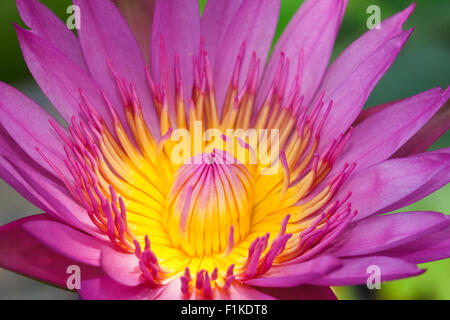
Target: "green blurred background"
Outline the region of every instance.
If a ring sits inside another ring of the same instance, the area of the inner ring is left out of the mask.
[[[390,69],[374,90],[365,107],[367,107],[410,96],[436,86],[447,87],[450,81],[450,0],[418,0],[416,9],[406,24],[405,29],[415,27],[415,31]],[[380,290],[369,290],[364,286],[355,287],[335,288],[339,299],[450,299],[450,259],[429,263],[420,266],[428,269],[426,273],[419,277],[383,283]],[[27,69],[21,54],[14,30],[11,23],[13,21],[23,25],[16,9],[14,0],[2,0],[0,6],[0,39],[1,49],[0,80],[15,86],[46,108],[50,108],[50,103],[40,92]],[[412,2],[408,0],[350,0],[341,29],[336,42],[333,59],[355,39],[367,31],[366,21],[369,16],[366,12],[367,7],[374,4],[380,6],[382,20],[407,7]],[[75,299],[76,295],[0,269],[0,299]],[[0,181],[0,225],[28,215],[38,213],[38,209],[29,204],[5,183]],[[429,210],[450,214],[450,184],[439,191],[400,211]],[[298,0],[283,0],[276,35],[278,37],[302,2]],[[65,21],[67,18],[66,9],[71,0],[40,0]],[[448,132],[431,148],[436,149],[450,146],[450,133]],[[207,1],[200,0],[201,8]]]

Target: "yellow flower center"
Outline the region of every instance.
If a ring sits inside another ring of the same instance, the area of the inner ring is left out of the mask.
[[[236,233],[231,232],[234,243],[246,237],[250,230],[253,196],[253,178],[244,165],[235,163],[234,158],[219,151],[208,154],[203,154],[193,159],[192,163],[182,165],[176,172],[172,185],[167,198],[163,219],[164,227],[170,238],[174,247],[183,249],[188,255],[202,257],[225,252],[229,244],[230,229],[235,227]]]
[[[284,98],[283,78],[289,63],[282,57],[270,91],[258,112],[253,112],[259,68],[259,61],[253,61],[243,91],[238,94],[237,81],[231,81],[221,116],[217,110],[211,73],[205,53],[201,81],[195,84],[186,109],[181,79],[177,79],[175,106],[170,106],[164,88],[157,86],[149,76],[149,82],[160,123],[161,138],[155,139],[145,122],[142,109],[133,87],[113,72],[125,109],[125,118],[120,118],[114,106],[104,97],[114,123],[114,128],[108,127],[83,94],[83,119],[72,119],[69,138],[54,125],[56,131],[66,143],[67,166],[72,175],[70,180],[54,167],[74,198],[86,208],[93,223],[108,237],[118,250],[136,254],[141,262],[140,267],[143,274],[151,283],[162,284],[181,276],[183,292],[189,292],[195,281],[197,289],[209,292],[212,285],[226,289],[235,278],[243,281],[267,272],[271,266],[303,257],[314,250],[315,246],[338,226],[350,222],[350,207],[344,205],[347,199],[332,200],[353,166],[346,167],[333,177],[329,177],[318,192],[310,194],[327,176],[335,159],[349,138],[349,134],[335,139],[321,154],[317,153],[321,131],[332,103],[326,105],[321,98],[310,108],[304,107],[299,85],[294,84],[288,99]],[[202,132],[199,137],[198,126]]]

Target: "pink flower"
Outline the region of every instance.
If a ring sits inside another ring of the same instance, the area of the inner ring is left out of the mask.
[[[135,1],[130,8],[120,0],[115,1],[130,25],[109,0],[74,0],[81,10],[81,26],[77,37],[37,0],[17,0],[18,10],[31,31],[15,26],[26,63],[40,87],[67,123],[68,130],[32,101],[5,83],[0,83],[0,176],[31,202],[46,213],[18,220],[0,228],[0,266],[66,288],[67,266],[76,265],[81,269],[80,297],[87,299],[335,299],[330,286],[366,284],[370,267],[379,267],[382,281],[420,275],[416,264],[450,257],[450,219],[438,212],[407,212],[383,215],[417,201],[449,182],[450,149],[424,152],[449,126],[448,109],[441,108],[448,100],[450,91],[436,88],[403,100],[361,111],[370,93],[396,57],[412,30],[402,31],[402,25],[413,10],[414,5],[383,21],[381,28],[367,31],[328,66],[333,44],[346,7],[346,0],[306,0],[282,35],[269,58],[268,54],[277,21],[280,0],[210,0],[200,18],[197,0],[179,0]],[[276,138],[253,140],[229,133],[226,129],[253,129],[276,131]],[[195,136],[196,125],[202,131],[215,128],[220,138],[210,141]],[[176,140],[176,135],[189,133],[186,150]],[[276,150],[274,158],[260,152]]]

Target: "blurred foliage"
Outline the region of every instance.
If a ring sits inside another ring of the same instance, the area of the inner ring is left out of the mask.
[[[405,26],[406,30],[414,26],[415,30],[394,64],[377,86],[368,101],[366,107],[410,96],[436,86],[447,87],[449,83],[450,71],[450,20],[448,15],[450,11],[450,0],[416,0],[417,7]],[[428,263],[421,266],[429,269],[425,274],[419,277],[383,283],[381,290],[369,290],[365,287],[335,288],[339,299],[367,299],[371,298],[388,299],[450,299],[450,259],[443,261]],[[2,0],[0,6],[0,37],[2,62],[0,68],[1,80],[12,84],[31,78],[21,55],[11,20],[23,25],[16,9],[14,0]],[[348,8],[336,42],[333,59],[355,39],[367,31],[366,22],[369,15],[365,12],[368,6],[375,4],[381,8],[382,20],[407,7],[412,2],[408,0],[349,0]],[[450,184],[439,191],[401,211],[430,210],[450,213]],[[276,40],[302,2],[298,0],[283,0],[276,35]],[[66,9],[71,0],[41,0],[64,20],[67,18]],[[434,145],[433,149],[450,146],[450,136],[448,132]],[[203,7],[207,0],[200,0],[201,7]]]

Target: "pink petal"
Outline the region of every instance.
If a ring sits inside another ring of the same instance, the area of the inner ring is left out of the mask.
[[[219,289],[214,291],[214,295],[211,297],[207,297],[207,299],[211,299],[218,300],[273,300],[274,298],[253,287],[241,284],[238,282],[234,282],[228,290],[221,290]],[[200,293],[193,293],[189,295],[183,295],[181,291],[181,283],[180,279],[176,279],[163,287],[163,290],[157,298],[159,300],[205,300],[206,298]]]
[[[444,149],[439,149],[437,150],[410,156],[411,159],[417,158],[421,159],[422,156],[427,155],[435,155],[443,158],[442,167],[435,172],[432,176],[427,177],[426,182],[414,192],[409,194],[405,197],[401,199],[389,206],[382,209],[377,212],[377,214],[389,212],[394,211],[401,208],[409,205],[416,202],[435,191],[443,187],[445,184],[450,182],[450,176],[448,160],[447,161],[447,166],[444,164],[447,158],[450,154],[450,148],[446,148]]]
[[[450,258],[450,228],[448,227],[440,231],[422,237],[413,242],[386,251],[382,253],[388,256],[397,257],[412,263],[423,263],[438,260]],[[446,218],[450,221],[450,219]]]
[[[323,140],[321,144],[322,149],[333,139],[347,130],[357,117],[374,87],[389,68],[395,59],[412,32],[412,30],[404,32],[387,42],[364,61],[355,68],[351,74],[340,83],[332,82],[327,82],[325,77],[324,83],[318,92],[326,92],[324,99],[333,101],[333,107],[332,107],[322,132]],[[339,72],[338,70],[333,72]]]
[[[7,183],[28,201],[41,209],[46,207],[44,205],[38,198],[39,197],[32,188],[27,185],[27,183],[16,170],[7,160],[0,156],[0,178],[4,180]],[[48,211],[47,209],[43,211]]]
[[[332,64],[327,71],[326,75],[322,84],[321,88],[328,87],[334,87],[349,77],[361,63],[363,63],[372,55],[395,37],[400,35],[403,33],[402,28],[403,25],[415,8],[415,4],[411,4],[408,8],[385,20],[381,24],[381,29],[372,29],[368,31],[350,45]],[[323,91],[319,90],[319,94]]]
[[[134,84],[143,109],[144,117],[153,135],[159,138],[159,124],[146,80],[144,59],[131,30],[120,13],[110,0],[99,0],[95,1],[81,0],[73,0],[74,4],[79,6],[81,11],[81,28],[78,32],[83,52],[90,72],[94,80],[102,86],[115,107],[126,128],[125,114],[116,84],[108,65],[109,61],[119,76]]]
[[[320,87],[317,91],[318,95],[325,91],[325,100],[333,100],[333,106],[323,134],[323,144],[327,145],[327,138],[333,139],[339,134],[345,131],[356,118],[360,112],[371,91],[390,66],[412,31],[405,32],[401,30],[403,24],[414,9],[414,4],[406,9],[381,23],[381,29],[371,29],[350,45],[331,65],[327,71]]]
[[[181,282],[179,278],[177,278],[166,285],[162,286],[161,294],[155,299],[160,300],[190,300],[192,296],[185,295],[182,293],[181,288]]]
[[[311,101],[322,79],[330,59],[336,36],[347,4],[346,0],[331,1],[325,0],[307,0],[302,5],[282,34],[276,45],[266,69],[256,101],[257,106],[260,107],[267,94],[269,88],[277,65],[280,54],[284,53],[286,57],[290,60],[290,67],[287,84],[287,88],[291,88],[298,69],[299,55],[302,49],[304,53],[303,63],[302,92],[305,96],[304,102],[307,104]]]
[[[52,178],[45,175],[30,164],[25,162],[20,159],[7,159],[0,157],[0,163],[1,171],[6,171],[5,177],[15,185],[19,186],[18,190],[28,199],[33,201],[33,203],[53,216],[79,229],[98,237],[103,238],[105,237],[96,226],[92,223],[86,210],[76,202],[63,186],[55,182]],[[27,196],[31,195],[31,199]]]
[[[393,158],[406,157],[415,154],[425,152],[445,133],[450,129],[450,103],[447,101],[420,130],[415,133],[407,142],[394,153]],[[355,126],[367,119],[373,116],[379,112],[393,105],[401,102],[410,98],[399,100],[372,107],[363,110],[353,124]],[[448,94],[449,90],[448,88],[445,93]]]
[[[410,99],[411,97],[405,99],[401,99],[393,101],[379,105],[364,109],[361,112],[353,123],[352,126],[354,127],[358,125],[365,120],[369,118],[379,112],[393,105],[401,102],[404,100]]]
[[[19,145],[5,132],[0,125],[0,177],[10,184],[15,189],[20,193],[28,200],[45,211],[47,210],[37,204],[41,202],[36,198],[40,197],[37,194],[27,181],[15,167],[19,164],[28,167],[32,170],[53,182],[53,184],[58,184],[59,180],[51,175],[43,168],[39,165],[21,149]]]
[[[0,177],[27,200],[45,212],[51,211],[50,206],[48,206],[46,202],[27,181],[28,179],[23,177],[21,173],[13,164],[22,163],[23,166],[28,166],[37,173],[48,179],[53,181],[54,184],[59,184],[58,180],[47,173],[45,169],[41,167],[22,150],[0,126]]]
[[[229,290],[225,295],[226,299],[235,300],[272,300],[275,298],[258,290],[252,287],[237,283],[232,285],[229,289]]]
[[[101,269],[83,264],[59,255],[38,241],[22,228],[23,223],[31,221],[51,221],[48,215],[37,215],[21,219],[0,227],[0,267],[43,281],[48,282],[61,287],[66,288],[66,282],[70,274],[67,273],[67,268],[72,265],[78,265],[81,270],[81,275],[82,279],[88,279],[102,275]]]
[[[87,300],[152,300],[157,298],[160,294],[164,287],[149,288],[146,284],[134,287],[124,286],[114,281],[108,277],[99,277],[97,278],[83,280],[79,292],[81,298]]]
[[[175,55],[179,54],[179,59],[181,75],[183,82],[184,92],[188,93],[192,92],[193,82],[193,63],[192,56],[198,54],[200,41],[200,14],[199,5],[197,0],[157,0],[156,5],[152,29],[151,48],[152,75],[155,81],[161,81],[167,91],[167,96],[169,100],[169,112],[172,119],[175,119],[175,76]],[[161,39],[161,34],[164,39],[165,56],[167,63],[167,69],[161,70],[161,59],[160,55]]]
[[[129,286],[136,286],[143,283],[145,281],[143,277],[141,277],[142,273],[139,268],[139,261],[134,254],[121,253],[109,247],[105,247],[101,252],[101,264],[103,269],[107,275],[117,282],[122,285]]]
[[[127,22],[133,32],[137,42],[139,45],[146,64],[150,64],[150,48],[151,30],[156,0],[113,0],[115,4]]]
[[[78,39],[72,31],[50,10],[45,6],[36,0],[17,0],[17,8],[25,24],[32,29],[32,31],[40,37],[47,40],[50,44],[61,52],[65,56],[74,62],[83,69],[87,70],[86,64],[81,49]]]
[[[393,159],[385,161],[352,175],[337,194],[337,199],[343,198],[351,192],[350,202],[353,208],[359,212],[352,221],[356,221],[375,213],[383,213],[392,211],[405,206],[422,198],[446,184],[450,181],[450,154],[442,153],[427,153],[407,158]]]
[[[343,266],[337,270],[326,275],[319,279],[313,280],[312,284],[316,285],[333,286],[341,286],[348,285],[365,284],[372,273],[370,266],[377,266],[380,270],[380,281],[387,281],[419,275],[426,270],[418,269],[416,265],[400,259],[382,256],[370,256],[368,257],[341,259]]]
[[[82,117],[79,105],[83,102],[80,92],[81,89],[105,121],[108,126],[112,129],[112,119],[101,95],[101,90],[94,82],[88,74],[75,63],[64,56],[61,52],[46,41],[30,31],[15,26],[23,55],[30,71],[44,93],[67,122],[70,122],[72,116]]]
[[[330,287],[323,286],[305,285],[295,287],[287,288],[272,288],[266,287],[257,289],[272,296],[279,300],[337,300],[337,298],[333,291]]]
[[[443,214],[435,212],[403,212],[392,214],[370,217],[349,225],[325,252],[337,256],[350,256],[370,254],[382,251],[409,243],[426,235],[429,235],[448,226],[450,222]]]
[[[254,278],[244,282],[252,286],[265,287],[295,287],[309,282],[339,268],[341,264],[337,258],[330,256],[321,256],[319,257],[302,263],[278,266],[273,267],[266,273],[257,278]]]
[[[64,172],[66,172],[64,161],[65,158],[62,143],[48,121],[53,117],[37,104],[14,88],[4,83],[0,82],[0,123],[14,141],[35,161],[54,175],[54,171],[36,150],[37,146],[53,162]],[[65,129],[60,126],[61,130]]]
[[[430,147],[445,133],[450,129],[450,103],[446,102],[441,108],[424,126],[401,147],[392,157],[405,157],[410,155],[419,153],[424,152]]]
[[[201,34],[204,40],[204,45],[210,61],[211,65],[214,66],[218,50],[223,40],[223,38],[238,10],[244,0],[237,0],[233,1],[225,0],[215,0],[213,1],[207,1],[201,19]]]
[[[280,5],[280,0],[262,0],[258,1],[248,0],[244,0],[231,21],[227,30],[224,34],[221,42],[217,47],[217,56],[214,68],[214,78],[216,93],[216,97],[219,108],[221,110],[231,79],[235,63],[242,44],[245,42],[245,54],[241,66],[241,73],[246,74],[252,59],[253,52],[256,52],[256,57],[260,59],[260,65],[264,66],[269,52],[277,24]],[[241,75],[240,80],[241,87],[247,77]],[[259,76],[261,77],[262,71]]]
[[[23,228],[38,240],[56,252],[70,259],[90,265],[95,266],[100,266],[100,258],[101,248],[109,245],[107,241],[102,241],[79,231],[65,224],[55,221],[29,221],[22,224]]]
[[[365,168],[388,158],[416,133],[435,114],[448,98],[448,95],[443,93],[439,88],[436,88],[392,104],[365,120],[354,128],[352,135],[345,150],[339,157],[334,168],[340,168],[343,164],[355,162],[357,163],[354,173]]]

